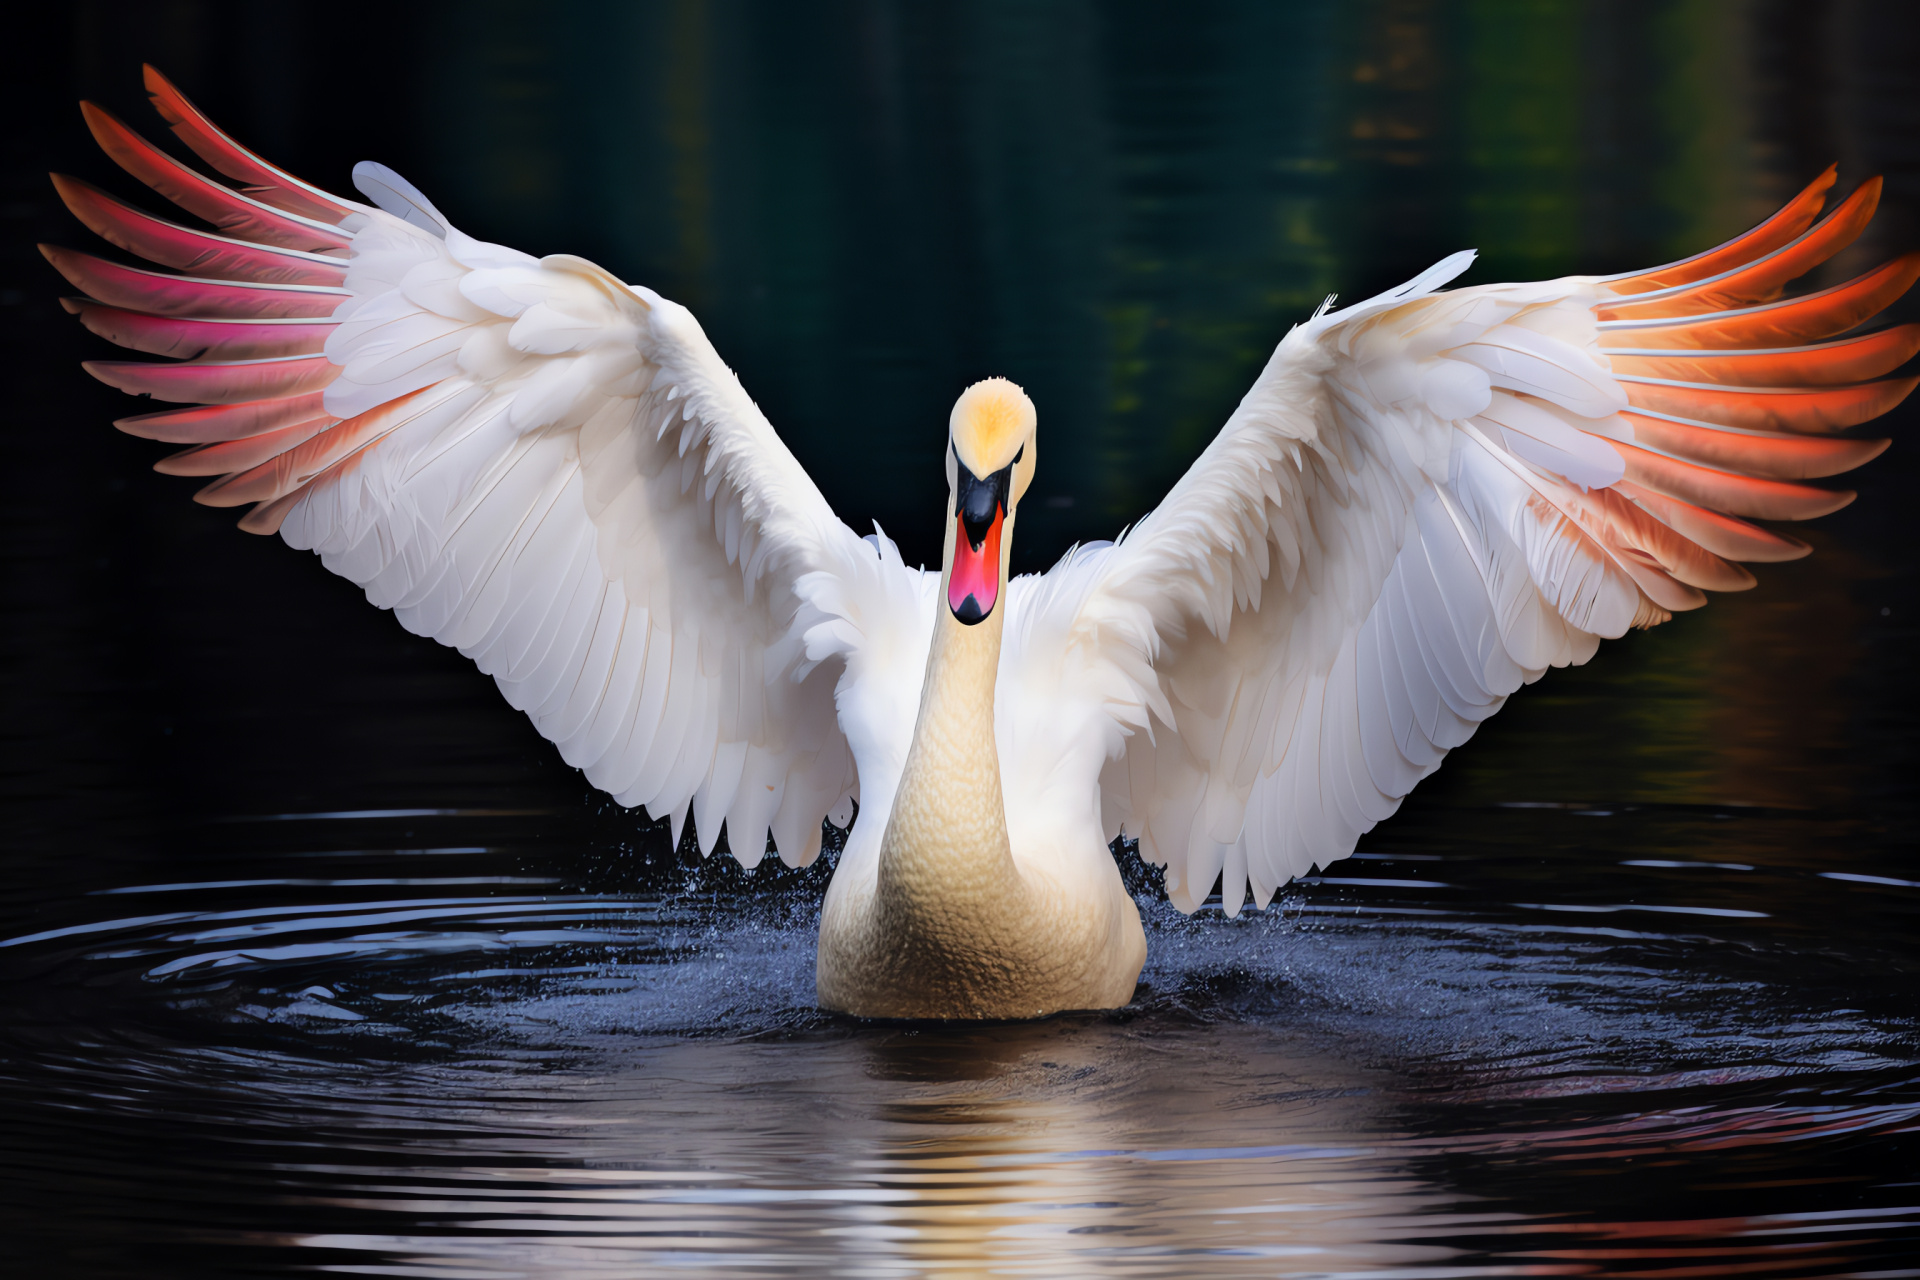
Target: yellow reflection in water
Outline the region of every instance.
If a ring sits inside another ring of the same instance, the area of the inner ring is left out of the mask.
[[[630,1074],[580,1083],[578,1094],[461,1118],[498,1131],[450,1141],[468,1165],[369,1170],[356,1196],[327,1195],[330,1207],[435,1224],[431,1232],[305,1235],[294,1244],[379,1257],[352,1268],[382,1274],[595,1276],[659,1268],[877,1276],[1074,1275],[1113,1270],[1142,1275],[1335,1275],[1442,1262],[1458,1251],[1420,1240],[1464,1219],[1438,1212],[1457,1197],[1438,1190],[1378,1148],[1401,1137],[1353,1069],[1288,1053],[1272,1034],[1208,1027],[1205,1054],[1107,1025],[1061,1023],[958,1031],[885,1031],[814,1047],[683,1045],[646,1054]],[[515,1158],[544,1120],[556,1148],[592,1146],[577,1168]]]

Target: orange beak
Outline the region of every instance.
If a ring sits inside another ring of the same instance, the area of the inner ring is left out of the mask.
[[[956,518],[954,558],[948,588],[949,606],[958,620],[967,625],[974,625],[988,617],[997,601],[1000,565],[1000,546],[1004,512],[996,507],[984,537],[978,544],[972,543],[965,521]]]

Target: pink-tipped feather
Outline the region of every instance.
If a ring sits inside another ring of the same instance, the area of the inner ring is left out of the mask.
[[[1617,483],[1613,491],[1649,514],[1653,520],[1683,542],[1696,547],[1726,565],[1730,561],[1775,562],[1799,559],[1810,553],[1811,548],[1803,542],[1647,489],[1627,479]],[[1719,587],[1703,580],[1696,585],[1718,590],[1738,590],[1753,585],[1753,578],[1743,570],[1744,586]]]
[[[165,474],[187,476],[217,476],[248,470],[264,463],[332,427],[339,420],[328,417],[321,417],[267,432],[234,440],[207,443],[170,455],[154,464],[154,470]]]
[[[199,231],[149,215],[78,179],[54,173],[52,180],[65,205],[81,222],[110,243],[161,265],[204,278],[335,286],[342,284],[346,270],[345,259],[258,244]]]
[[[62,298],[62,306],[71,314],[76,314],[90,331],[123,347],[149,354],[184,359],[211,357],[229,361],[320,353],[337,324],[329,320],[278,319],[256,320],[213,320],[159,316],[110,306],[83,298]]]
[[[125,392],[178,403],[231,404],[296,396],[322,389],[340,375],[340,368],[321,355],[236,362],[190,362],[177,364],[88,360],[81,366],[94,377]]]
[[[176,276],[125,266],[88,254],[42,243],[39,250],[70,283],[93,300],[150,314],[211,319],[327,318],[351,295],[345,289],[319,286],[267,285]]]
[[[313,392],[301,396],[228,405],[195,406],[117,419],[114,425],[125,433],[171,443],[198,444],[251,437],[298,423],[322,419],[333,421],[324,408],[324,392]]]
[[[104,152],[131,175],[188,212],[232,236],[283,247],[316,252],[346,247],[350,237],[326,222],[281,210],[217,184],[159,150],[107,111],[88,101],[80,105],[89,129]]]

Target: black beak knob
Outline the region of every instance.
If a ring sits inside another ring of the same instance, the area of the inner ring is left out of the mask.
[[[1000,497],[991,478],[983,482],[967,474],[962,480],[957,513],[972,547],[978,550],[985,539],[1000,505]]]
[[[985,478],[976,477],[963,465],[959,465],[955,513],[973,549],[978,550],[983,543],[997,514],[1005,510],[1013,468],[1011,464]]]

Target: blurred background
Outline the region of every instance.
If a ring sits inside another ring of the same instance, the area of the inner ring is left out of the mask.
[[[844,519],[880,522],[912,561],[937,559],[943,422],[957,389],[989,373],[1019,380],[1040,406],[1046,453],[1015,553],[1021,570],[1042,569],[1075,540],[1110,536],[1153,506],[1229,413],[1280,336],[1331,292],[1358,301],[1464,246],[1481,250],[1469,282],[1619,271],[1692,254],[1755,223],[1833,160],[1842,186],[1885,174],[1883,210],[1862,240],[1807,284],[1832,283],[1920,243],[1920,11],[1901,3],[1464,3],[930,4],[425,4],[392,6],[333,29],[293,5],[104,2],[39,7],[9,27],[0,300],[15,425],[0,478],[10,779],[32,822],[76,802],[90,815],[372,804],[372,794],[529,788],[576,803],[588,791],[456,656],[404,635],[308,558],[231,531],[229,514],[191,505],[192,483],[148,473],[159,448],[109,429],[127,404],[76,367],[110,350],[56,310],[63,284],[31,248],[39,240],[100,249],[56,202],[44,173],[64,169],[154,203],[93,148],[73,104],[84,95],[164,138],[138,84],[141,61],[157,64],[242,141],[307,179],[346,192],[353,161],[375,157],[409,176],[467,232],[536,253],[580,253],[689,305]],[[1607,649],[1593,666],[1529,691],[1429,785],[1456,793],[1820,804],[1903,789],[1913,766],[1906,720],[1915,530],[1909,408],[1876,425],[1900,442],[1857,478],[1862,501],[1813,527],[1811,561],[1761,569],[1761,588]]]

